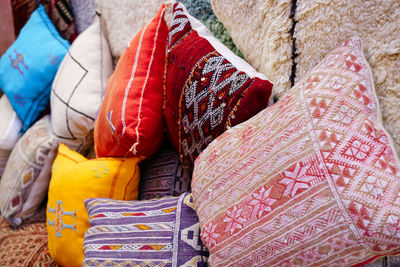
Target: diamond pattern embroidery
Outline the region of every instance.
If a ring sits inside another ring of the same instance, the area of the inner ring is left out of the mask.
[[[250,79],[248,75],[238,70],[229,62],[223,57],[216,52],[211,52],[201,59],[195,67],[185,84],[184,101],[184,107],[181,111],[182,115],[183,132],[182,149],[184,154],[189,156],[192,160],[214,139],[213,135],[216,129],[224,129],[225,125],[221,124],[228,116],[229,109],[224,99],[229,99],[229,103],[234,103],[239,100],[238,95],[235,99],[231,97],[240,90],[243,91],[243,85]]]
[[[209,145],[197,162],[193,175],[192,190],[203,233],[202,237],[211,252],[209,260],[211,265],[222,266],[346,266],[361,265],[382,255],[399,253],[400,247],[400,176],[398,159],[380,120],[372,83],[367,64],[363,59],[360,40],[353,37],[333,52],[301,80],[275,105],[264,110],[251,119],[231,129],[217,141]],[[246,153],[240,153],[244,141],[242,137],[244,129],[257,129],[245,136]],[[285,99],[293,99],[294,113],[284,108]],[[234,172],[237,164],[244,171]],[[293,149],[300,142],[303,149]],[[277,118],[272,123],[267,118]],[[296,128],[291,134],[290,127]],[[212,188],[211,193],[205,188]]]

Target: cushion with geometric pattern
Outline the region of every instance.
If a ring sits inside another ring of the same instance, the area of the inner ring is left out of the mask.
[[[192,174],[192,170],[184,167],[180,160],[179,155],[166,139],[163,145],[156,154],[140,163],[140,175],[141,175],[139,191],[139,200],[158,198],[166,196],[178,196],[185,192],[190,192],[190,186]]]
[[[20,225],[22,221],[29,218],[35,214],[42,203],[46,196],[51,175],[51,169],[56,153],[58,143],[55,137],[51,132],[51,124],[50,115],[47,115],[39,120],[20,137],[11,151],[0,182],[0,208],[1,214],[8,222],[14,226]]]
[[[86,232],[83,247],[85,258],[83,266],[187,266],[206,267],[208,253],[201,241],[199,223],[193,207],[193,202],[191,194],[186,193],[178,197],[167,197],[162,199],[142,201],[120,201],[102,198],[92,198],[85,201],[91,226]]]
[[[164,113],[168,132],[171,143],[179,153],[185,165],[193,168],[193,163],[199,153],[216,137],[230,127],[248,119],[266,107],[271,101],[271,95],[272,85],[263,74],[257,73],[256,70],[236,55],[216,39],[201,22],[190,16],[184,6],[180,3],[174,3],[173,8],[173,19],[170,28],[164,88]]]
[[[213,266],[342,266],[361,265],[384,255],[400,253],[400,163],[391,138],[383,127],[379,107],[369,66],[363,55],[360,38],[353,37],[329,54],[274,105],[264,110],[249,120],[227,131],[206,148],[196,161],[192,184],[193,197],[202,232],[202,239],[210,252],[209,262]]]

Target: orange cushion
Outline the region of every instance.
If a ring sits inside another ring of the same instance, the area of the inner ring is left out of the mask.
[[[165,5],[163,5],[156,16],[137,33],[121,57],[113,74],[108,82],[108,87],[95,126],[94,134],[96,155],[100,157],[111,156],[118,157],[125,156],[152,156],[162,144],[163,136],[162,107],[163,89],[163,79],[168,31],[164,18]]]

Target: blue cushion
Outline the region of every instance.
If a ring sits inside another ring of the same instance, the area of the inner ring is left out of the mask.
[[[17,39],[0,59],[0,85],[23,124],[23,131],[27,130],[31,124],[33,124],[40,114],[47,106],[49,102],[52,81],[63,58],[70,46],[69,42],[62,38],[48,17],[42,5],[40,5],[38,9],[33,13],[28,21],[21,31]]]

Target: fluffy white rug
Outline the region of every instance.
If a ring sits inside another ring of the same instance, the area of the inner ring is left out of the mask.
[[[366,56],[371,66],[375,81],[376,89],[382,110],[383,121],[385,126],[393,138],[398,152],[400,151],[400,1],[396,0],[300,0],[294,1],[252,0],[248,1],[236,0],[211,0],[214,12],[230,32],[232,38],[250,63],[274,81],[274,92],[277,97],[282,96],[291,86],[290,78],[292,74],[296,81],[320,61],[327,54],[347,38],[357,35],[362,39]],[[290,17],[293,2],[297,3],[293,14],[296,22],[293,33],[296,57],[294,67],[292,58],[293,48],[293,40],[289,33],[294,21]]]

